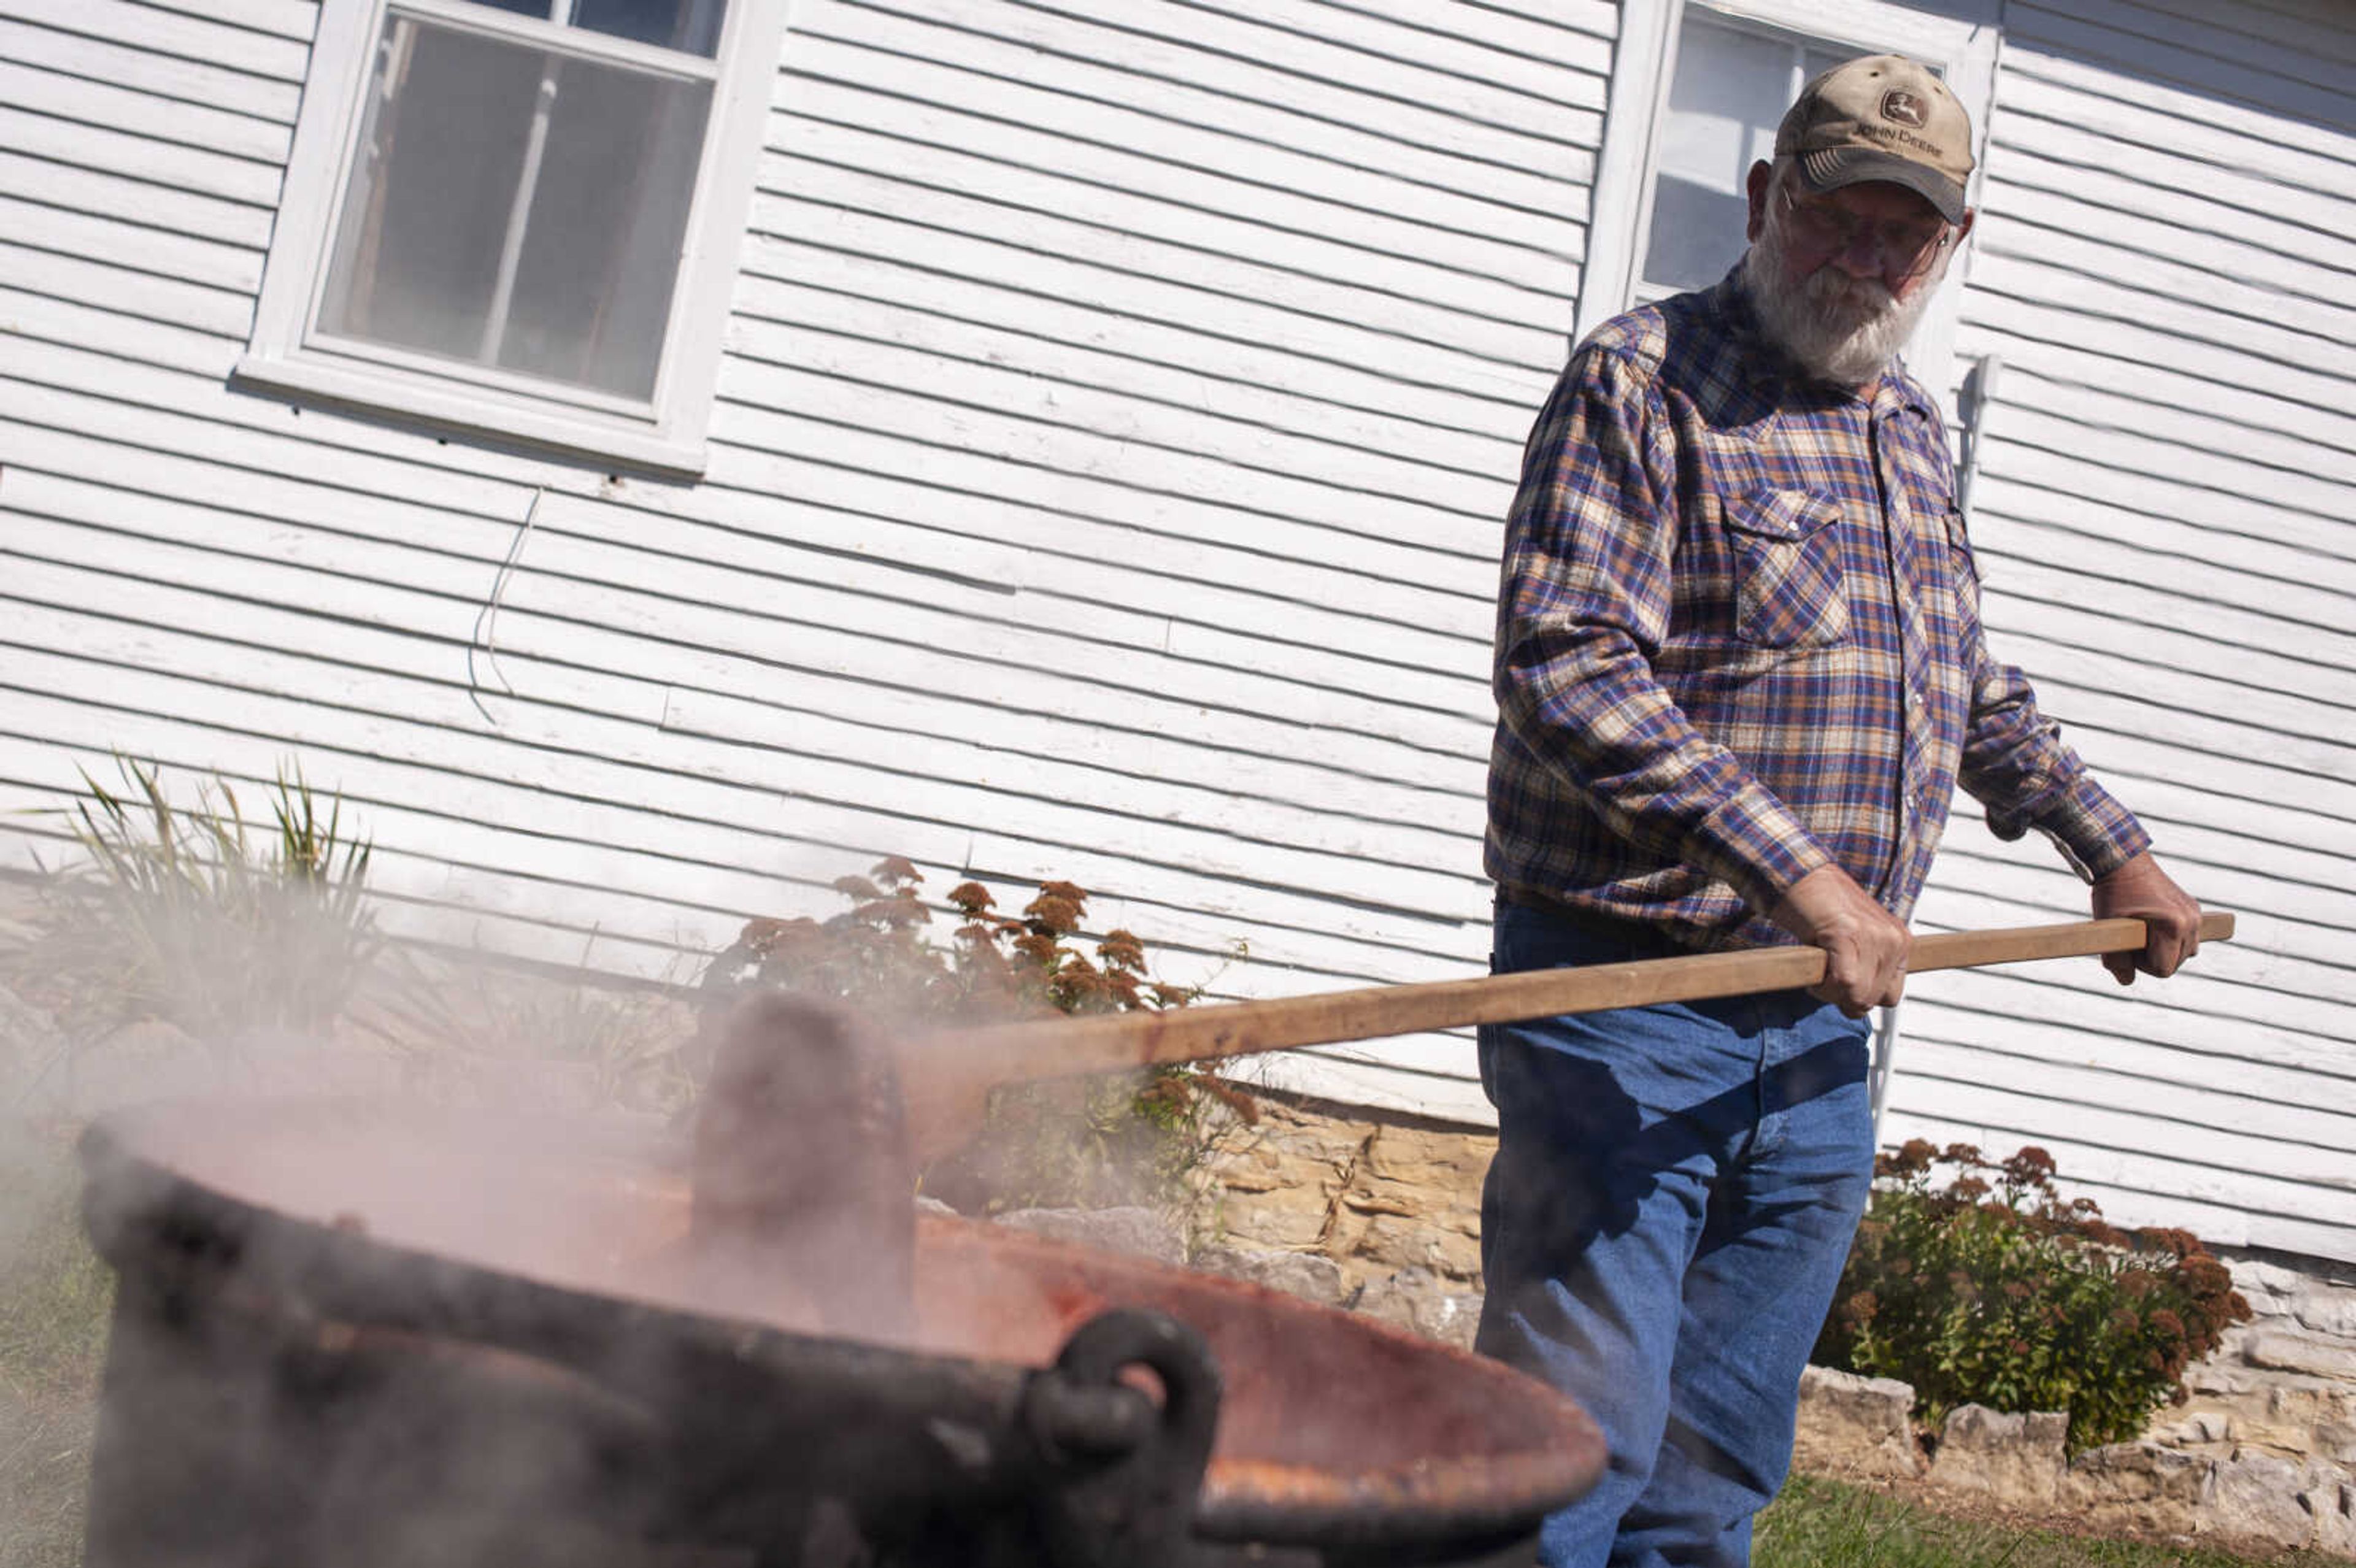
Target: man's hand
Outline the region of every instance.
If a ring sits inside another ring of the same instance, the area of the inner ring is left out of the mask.
[[[2164,978],[2173,973],[2198,950],[2201,907],[2172,880],[2147,850],[2092,883],[2092,909],[2095,919],[2124,917],[2144,920],[2148,938],[2142,951],[2104,954],[2101,960],[2121,985],[2130,985],[2137,970]]]
[[[1805,944],[1823,948],[1828,955],[1826,978],[1809,993],[1838,1006],[1848,1018],[1863,1017],[1872,1007],[1896,1005],[1902,990],[1912,938],[1907,927],[1837,866],[1825,865],[1791,885],[1769,918]]]

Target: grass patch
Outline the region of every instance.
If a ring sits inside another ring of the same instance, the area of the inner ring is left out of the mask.
[[[2260,1563],[2273,1568],[2345,1568],[2345,1560],[2313,1552],[2280,1552],[2250,1558],[2211,1548],[2082,1536],[2002,1520],[1962,1519],[1932,1510],[1906,1499],[1816,1477],[1794,1476],[1778,1500],[1761,1515],[1755,1526],[1753,1568],[2246,1568]]]
[[[112,1274],[88,1247],[79,1217],[79,1178],[66,1132],[45,1128],[0,1130],[0,1568],[70,1568],[80,1561],[91,1441],[112,1296]]]

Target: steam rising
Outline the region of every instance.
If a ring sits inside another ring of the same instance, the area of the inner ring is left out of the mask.
[[[99,1232],[121,1238],[125,1309],[115,1318],[91,1515],[90,1568],[170,1560],[397,1564],[750,1563],[726,1542],[762,1541],[817,1565],[873,1561],[837,1499],[862,1488],[974,1487],[1030,1441],[1008,1419],[1023,1368],[1046,1365],[1075,1328],[1120,1301],[1166,1305],[1251,1372],[1232,1381],[1219,1442],[1245,1465],[1205,1494],[1261,1476],[1285,1499],[1343,1494],[1354,1464],[1387,1465],[1375,1489],[1389,1499],[1453,1484],[1395,1409],[1428,1411],[1457,1446],[1505,1439],[1536,1454],[1559,1448],[1561,1413],[1534,1404],[1515,1425],[1503,1368],[1464,1364],[1306,1306],[958,1221],[916,1219],[914,1169],[894,1067],[921,1079],[956,1037],[895,1037],[841,1009],[763,990],[701,1032],[691,1008],[635,994],[543,988],[540,1003],[512,1004],[513,976],[447,965],[428,976],[449,1007],[423,1007],[415,986],[363,993],[350,1008],[378,1027],[200,1043],[154,1019],[64,1056],[8,1032],[6,1154],[63,1168],[70,1129],[95,1115],[117,1154],[92,1169]],[[971,1407],[916,1420],[897,1395],[871,1406],[898,1458],[850,1474],[862,1393],[809,1409],[776,1370],[711,1360],[712,1345],[797,1344],[832,1377],[839,1346],[961,1359],[972,1371],[939,1383]],[[244,1248],[174,1249],[224,1221],[220,1198],[263,1216]],[[702,1057],[709,1082],[691,1118],[669,1084]],[[177,1213],[169,1234],[140,1233],[139,1220]]]

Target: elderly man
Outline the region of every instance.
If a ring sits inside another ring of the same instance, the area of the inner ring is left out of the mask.
[[[1991,661],[1982,639],[1976,576],[1937,410],[1895,358],[1970,227],[1968,117],[1938,78],[1914,61],[1887,56],[1850,61],[1809,82],[1779,127],[1774,159],[1749,171],[1749,252],[1721,283],[1614,318],[1578,347],[1533,432],[1505,543],[1494,678],[1501,711],[1491,771],[1486,868],[1500,889],[1493,965],[1502,972],[1790,941],[1825,948],[1828,977],[1816,990],[1574,1016],[1483,1030],[1480,1061],[1502,1133],[1484,1197],[1485,1350],[1574,1393],[1601,1423],[1612,1457],[1594,1492],[1547,1523],[1542,1560],[1555,1566],[1746,1563],[1751,1516],[1781,1486],[1790,1457],[1798,1386],[1868,1192],[1871,1161],[1866,1013],[1900,997],[1915,903],[1960,780],[2004,838],[2038,827],[2091,886],[2094,912],[2146,919],[2148,947],[2110,960],[2119,979],[2171,973],[2195,948],[2200,910],[2154,862],[2144,828],[2084,772],[2016,671]]]

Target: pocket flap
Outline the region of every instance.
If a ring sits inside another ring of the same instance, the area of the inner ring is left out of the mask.
[[[1842,513],[1835,499],[1817,491],[1768,489],[1752,492],[1728,504],[1725,517],[1729,531],[1780,540],[1797,540],[1838,521]]]

